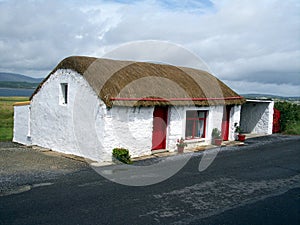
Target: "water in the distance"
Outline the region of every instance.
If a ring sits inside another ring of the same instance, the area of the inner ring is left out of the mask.
[[[0,88],[0,96],[19,96],[30,97],[34,91],[36,89],[28,89],[12,88]]]

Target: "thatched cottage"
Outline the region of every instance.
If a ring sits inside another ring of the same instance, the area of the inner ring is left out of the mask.
[[[85,57],[69,57],[60,62],[57,66],[42,82],[31,97],[29,102],[15,104],[14,121],[14,141],[28,145],[37,145],[60,152],[73,154],[99,161],[107,161],[111,160],[112,149],[116,147],[128,148],[132,157],[150,154],[163,149],[176,150],[176,142],[178,138],[184,137],[189,147],[193,147],[210,143],[213,128],[217,128],[222,131],[222,140],[233,140],[235,125],[240,123],[240,117],[241,105],[246,101],[222,82],[208,72],[189,68],[154,63],[123,61]]]

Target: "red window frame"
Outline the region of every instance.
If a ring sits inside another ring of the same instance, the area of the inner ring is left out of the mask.
[[[206,129],[206,125],[207,113],[209,111],[203,110],[188,110],[190,111],[186,111],[186,120],[185,135],[185,139],[190,139],[205,138]],[[203,132],[201,136],[202,137],[198,137],[197,135],[198,131],[196,127],[197,125],[197,121],[202,121],[204,122],[203,127]],[[188,137],[187,136],[187,121],[193,121],[192,135]],[[192,116],[188,116],[188,112],[193,112],[193,114]],[[204,113],[204,116],[202,117],[199,116],[200,113]]]

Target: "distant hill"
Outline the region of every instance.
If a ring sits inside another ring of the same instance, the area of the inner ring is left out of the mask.
[[[296,96],[290,97],[281,96],[266,94],[242,94],[243,97],[250,99],[270,99],[277,100],[294,101],[300,101],[300,96]]]
[[[19,82],[14,82],[4,81],[0,81],[0,88],[7,88],[24,89],[34,89],[40,84],[38,83]]]
[[[33,78],[25,75],[12,73],[0,72],[0,82],[18,82],[35,83],[39,83],[44,79],[42,78]]]

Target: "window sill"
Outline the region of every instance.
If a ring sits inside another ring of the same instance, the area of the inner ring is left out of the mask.
[[[203,142],[204,142],[208,139],[204,138],[197,138],[195,139],[185,139],[185,143],[188,144],[196,143]]]

